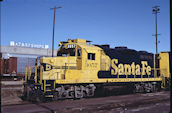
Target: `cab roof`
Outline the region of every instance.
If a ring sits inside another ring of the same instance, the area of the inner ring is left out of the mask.
[[[103,50],[101,48],[90,44],[86,44],[89,42],[90,42],[92,41],[81,39],[73,39],[75,40],[68,39],[66,42],[62,41],[64,42],[60,42],[60,44],[65,45],[71,44],[75,44],[81,47],[81,48],[90,49],[99,50]]]

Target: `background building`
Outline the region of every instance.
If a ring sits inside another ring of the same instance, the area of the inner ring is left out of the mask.
[[[0,74],[3,76],[10,76],[14,74],[15,76],[15,73],[20,76],[21,75],[25,72],[25,68],[28,66],[32,66],[35,65],[36,61],[36,58],[41,57],[51,57],[52,55],[52,50],[47,48],[33,48],[29,47],[13,46],[1,46],[1,56],[0,63],[1,67],[0,70]],[[54,57],[56,54],[57,50],[54,50]]]

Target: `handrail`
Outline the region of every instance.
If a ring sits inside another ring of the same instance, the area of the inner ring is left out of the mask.
[[[34,78],[36,84],[37,82],[37,66],[35,66],[35,77]]]
[[[26,66],[25,77],[25,82],[27,82],[27,68]]]
[[[72,64],[76,64],[76,68],[77,67],[77,63],[65,63],[65,66],[61,66],[60,65],[61,68],[59,69],[63,69],[63,67],[64,67],[65,71],[68,70],[73,69],[70,67],[73,67],[69,65]]]
[[[39,83],[41,86],[42,91],[43,89],[43,82],[42,84],[43,76],[43,67],[44,66],[40,65],[40,70],[39,77],[40,75],[39,79],[40,78],[38,81],[38,66],[27,66],[25,70],[26,70],[25,73],[25,82],[27,82],[30,78],[31,80],[32,71],[34,74],[34,78],[33,78],[35,82],[35,83]],[[34,71],[31,70],[34,69]]]
[[[31,78],[31,74],[32,66],[29,66],[29,80]]]
[[[42,79],[43,81],[43,66],[41,64],[40,69],[40,79],[39,83],[41,84],[41,88],[43,91]]]

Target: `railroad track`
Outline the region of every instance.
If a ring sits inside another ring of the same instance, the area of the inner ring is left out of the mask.
[[[38,113],[36,112],[50,113],[61,112],[66,113],[71,112],[69,113],[83,112],[87,113],[88,112],[94,113],[101,112],[99,113],[109,112],[116,113],[121,112],[130,113],[136,113],[137,111],[141,113],[146,110],[156,109],[160,111],[164,111],[161,113],[168,113],[170,108],[170,92],[168,91],[164,91],[160,92],[143,94],[135,94],[123,95],[115,96],[101,97],[84,99],[76,100],[65,100],[42,103],[29,103],[14,105],[8,105],[2,106],[2,112],[5,113],[20,113],[18,112],[27,113]],[[152,112],[150,113],[155,113],[153,112]]]

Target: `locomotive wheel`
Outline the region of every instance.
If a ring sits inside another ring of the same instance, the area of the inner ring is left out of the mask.
[[[21,98],[24,100],[30,100],[30,97],[32,90],[29,85],[25,85],[24,88],[23,96]]]
[[[73,91],[71,91],[69,92],[70,98],[74,98],[75,94]]]
[[[77,99],[83,98],[83,91],[81,87],[82,86],[75,86],[74,89],[75,89],[74,92],[74,98]]]
[[[142,84],[134,84],[133,94],[134,93],[143,93],[144,92],[144,88]]]
[[[57,101],[58,99],[58,92],[54,92],[53,95],[53,99],[52,97],[53,101]]]
[[[56,101],[62,98],[62,95],[57,91],[55,91],[53,92],[53,96],[52,100],[55,101]]]
[[[43,93],[39,90],[35,90],[31,93],[30,97],[30,101],[35,102],[39,102],[37,103],[42,102],[44,101],[44,97]]]
[[[42,99],[40,97],[36,96],[35,98],[35,102],[39,102],[38,103],[42,102]]]

